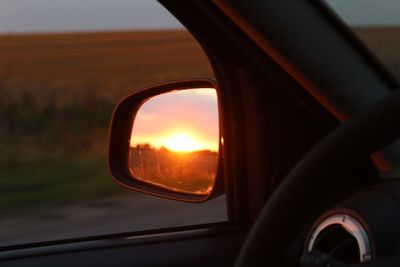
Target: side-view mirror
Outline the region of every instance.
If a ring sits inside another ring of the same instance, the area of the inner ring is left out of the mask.
[[[110,128],[109,147],[109,167],[114,180],[119,184],[128,188],[146,193],[177,200],[193,202],[200,202],[209,199],[215,192],[219,170],[221,139],[219,125],[218,99],[215,84],[209,80],[186,80],[154,86],[141,91],[126,98],[115,108]],[[221,191],[220,187],[217,191]]]

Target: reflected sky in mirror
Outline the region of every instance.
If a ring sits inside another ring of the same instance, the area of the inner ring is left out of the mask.
[[[136,116],[132,133],[131,146],[134,147],[138,145],[147,143],[156,148],[164,147],[173,151],[194,151],[205,150],[218,151],[219,128],[218,117],[218,108],[216,90],[211,88],[202,88],[200,89],[191,89],[171,92],[156,96],[145,102],[141,107]]]

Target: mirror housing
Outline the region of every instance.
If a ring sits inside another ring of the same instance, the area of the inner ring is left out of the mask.
[[[222,168],[220,168],[222,160],[221,145],[221,134],[219,134],[217,142],[218,142],[219,151],[216,165],[215,176],[212,188],[207,194],[191,193],[187,191],[173,190],[155,183],[148,182],[139,177],[136,177],[130,166],[131,162],[130,156],[131,144],[131,136],[135,118],[139,110],[145,102],[154,97],[164,94],[180,90],[211,88],[216,88],[214,81],[203,79],[196,80],[185,80],[161,84],[148,88],[130,96],[121,101],[114,110],[110,127],[109,140],[108,162],[110,171],[116,183],[130,189],[170,199],[188,202],[202,202],[219,195],[223,193],[224,189],[222,175]]]

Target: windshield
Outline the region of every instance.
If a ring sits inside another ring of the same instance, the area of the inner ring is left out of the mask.
[[[358,37],[392,74],[398,80],[400,80],[400,1],[395,0],[323,0],[353,31]]]

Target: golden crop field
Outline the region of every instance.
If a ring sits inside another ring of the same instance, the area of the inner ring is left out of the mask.
[[[400,82],[400,27],[359,27],[355,29],[356,35],[360,38],[373,53]]]
[[[8,97],[18,98],[22,92],[31,92],[40,95],[36,98],[44,101],[52,97],[57,104],[67,103],[71,101],[83,101],[88,95],[102,97],[116,101],[127,94],[133,92],[139,88],[156,83],[175,79],[193,77],[212,77],[210,67],[204,54],[194,39],[186,31],[150,31],[146,32],[83,33],[69,34],[17,35],[0,36],[0,88]]]

